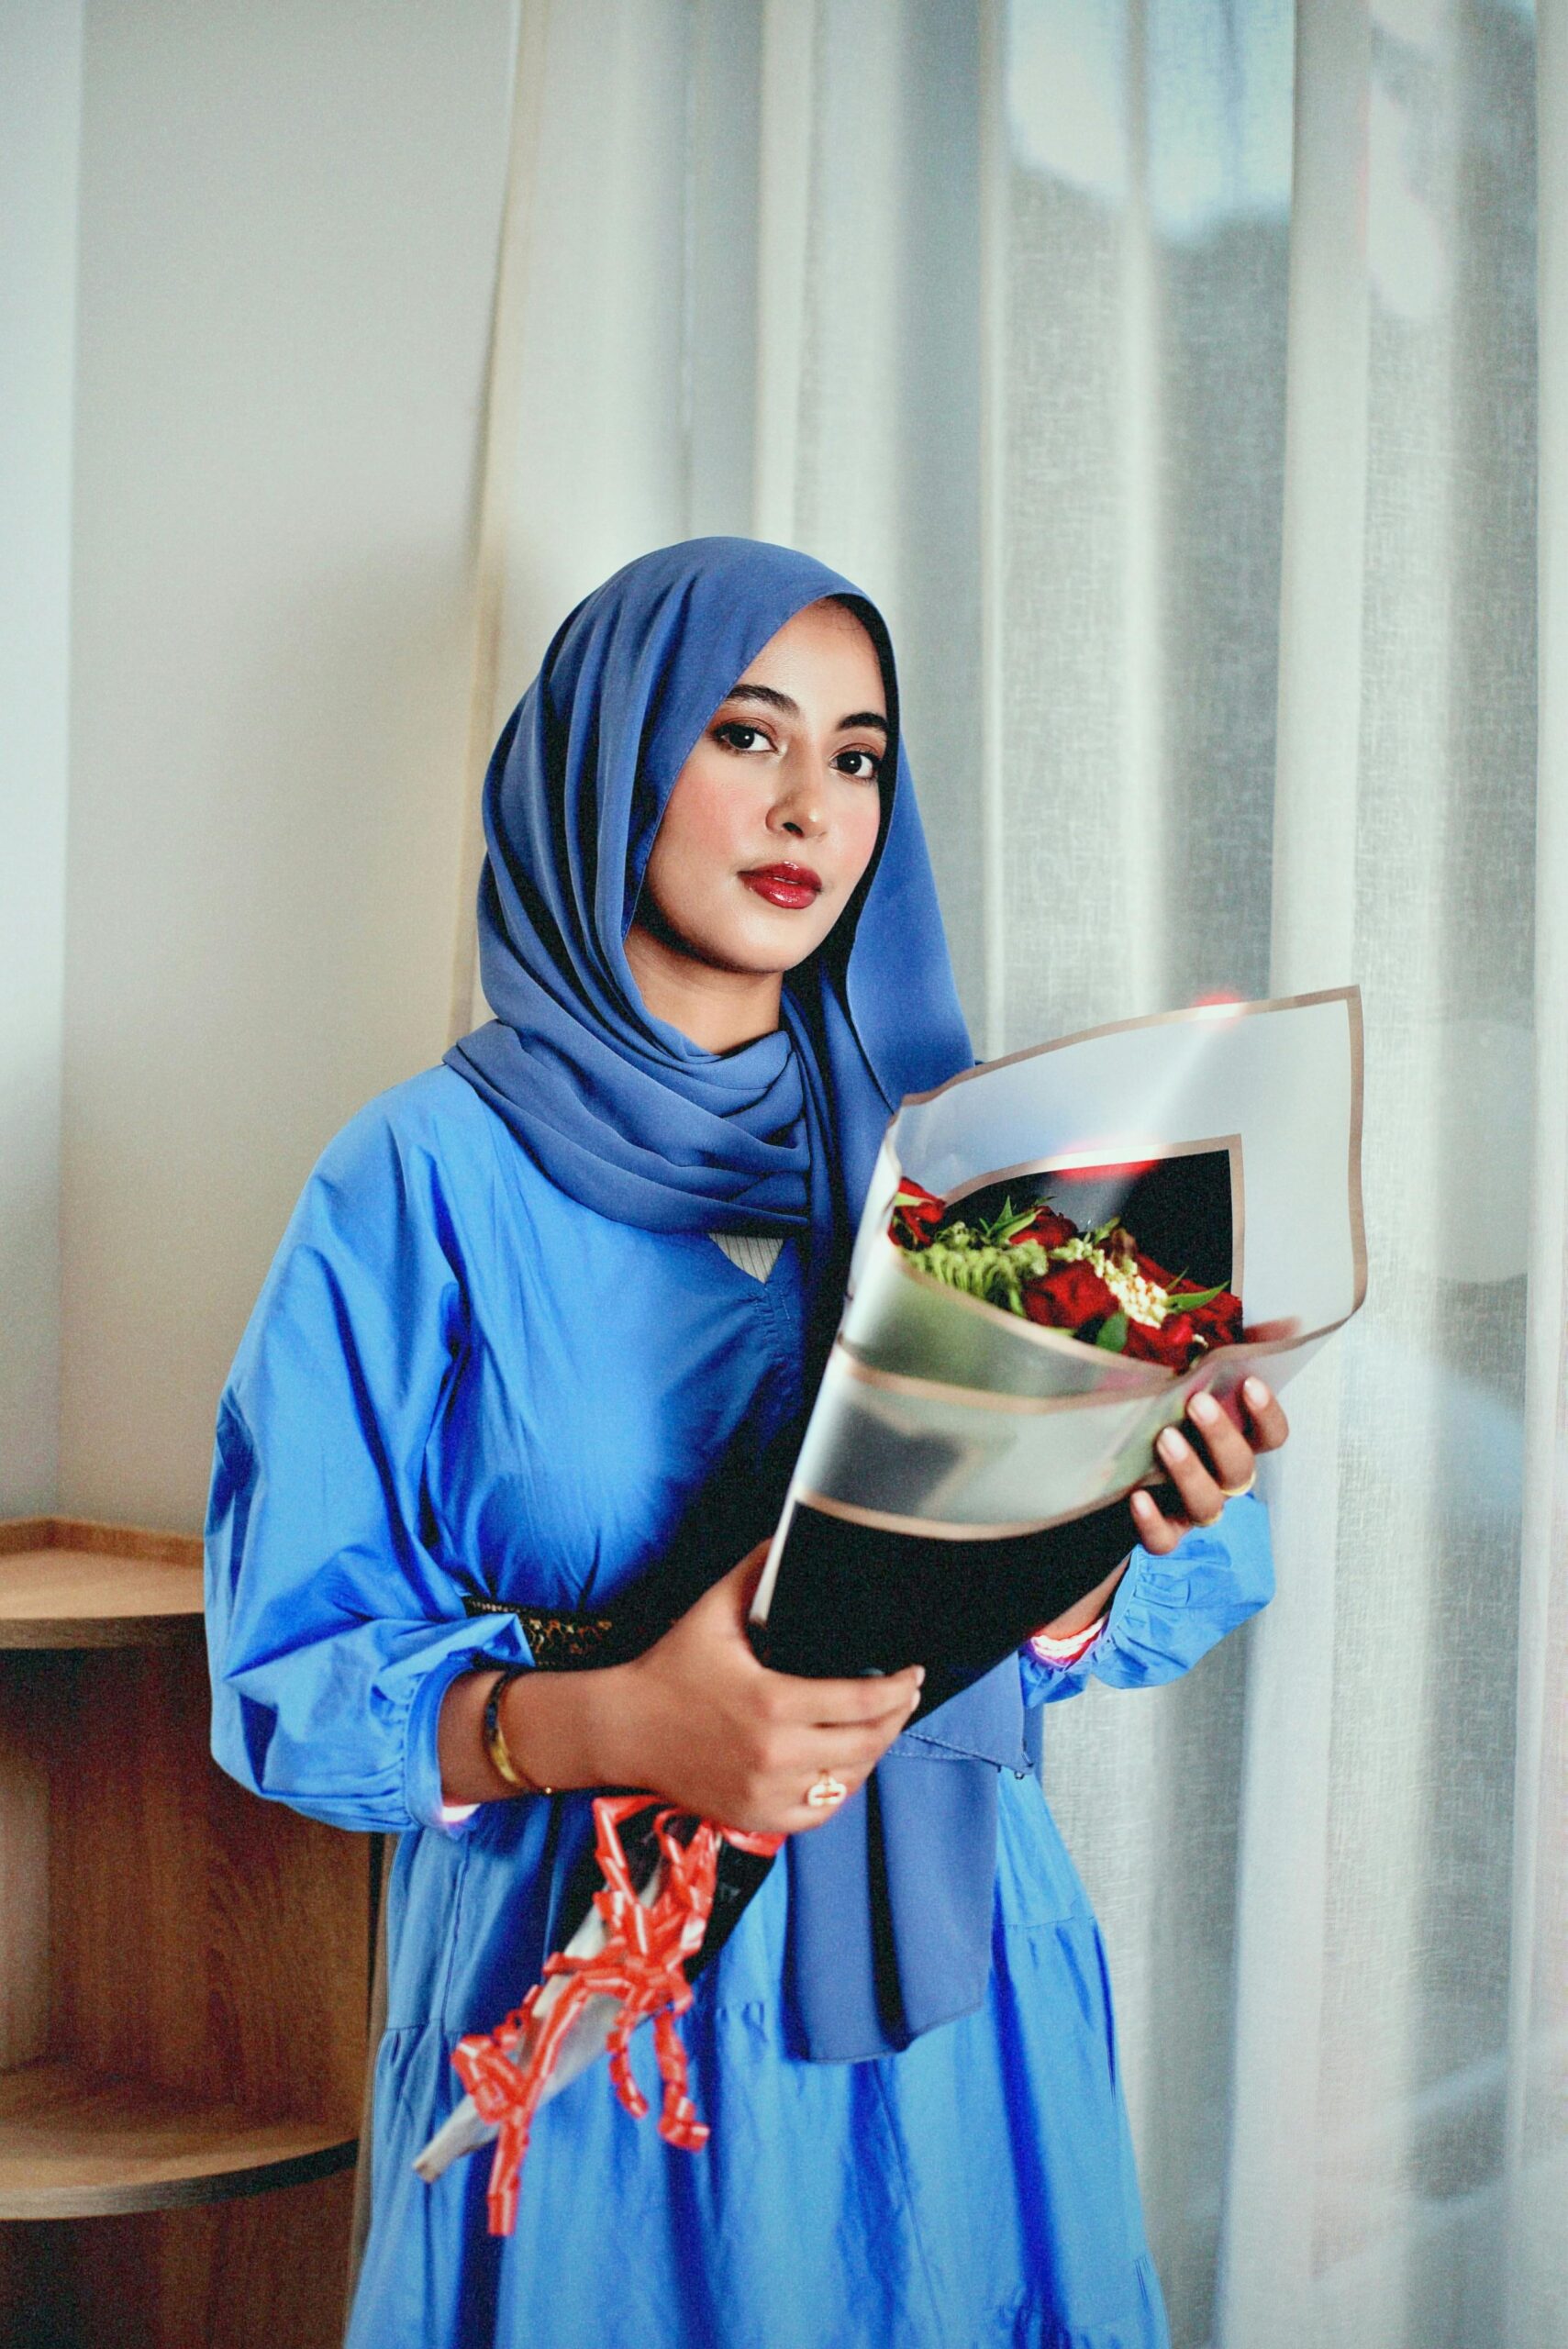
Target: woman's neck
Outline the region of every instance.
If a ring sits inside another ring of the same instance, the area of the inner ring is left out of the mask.
[[[703,1048],[716,1053],[728,1052],[779,1028],[783,974],[727,969],[705,962],[635,920],[625,941],[625,952],[646,1009]]]

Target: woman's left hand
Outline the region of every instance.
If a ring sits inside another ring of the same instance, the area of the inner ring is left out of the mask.
[[[1168,1554],[1192,1528],[1214,1524],[1228,1498],[1251,1486],[1257,1454],[1279,1449],[1288,1437],[1288,1423],[1281,1406],[1262,1379],[1248,1376],[1236,1394],[1243,1422],[1239,1427],[1227,1408],[1207,1393],[1195,1394],[1189,1406],[1185,1432],[1173,1427],[1163,1431],[1155,1448],[1171,1483],[1158,1488],[1163,1498],[1173,1493],[1175,1506],[1166,1513],[1146,1487],[1133,1492],[1130,1504],[1140,1543],[1150,1553]]]

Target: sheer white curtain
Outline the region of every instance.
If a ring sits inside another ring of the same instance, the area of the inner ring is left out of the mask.
[[[986,1052],[1221,989],[1251,996],[1359,979],[1367,1008],[1366,1196],[1373,1281],[1364,1314],[1291,1393],[1296,1438],[1271,1476],[1281,1596],[1259,1623],[1166,1693],[1091,1697],[1051,1720],[1046,1781],[1109,1935],[1151,2229],[1183,2349],[1560,2349],[1568,2333],[1568,45],[1562,0],[1531,16],[1498,0],[523,0],[512,184],[499,292],[480,540],[474,764],[574,597],[641,548],[708,529],[789,539],[845,568],[884,603],[901,649],[912,752],[972,1022]],[[472,927],[460,914],[453,1030],[471,1018]]]

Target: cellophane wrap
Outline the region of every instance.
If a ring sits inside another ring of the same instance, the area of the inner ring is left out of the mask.
[[[1224,1401],[1262,1364],[1277,1390],[1362,1304],[1367,1282],[1360,1180],[1362,1060],[1360,991],[1349,987],[1273,1002],[1210,1004],[1100,1029],[984,1065],[902,1105],[886,1132],[858,1229],[847,1299],[752,1613],[765,1622],[797,1502],[875,1530],[972,1541],[1063,1524],[1107,1505],[1158,1474],[1153,1442],[1202,1389]],[[1228,1283],[1243,1299],[1248,1338],[1207,1353],[1183,1373],[1115,1353],[958,1292],[929,1276],[888,1235],[893,1202],[905,1177],[947,1200],[1092,1168],[1140,1167],[1187,1153],[1223,1153],[1229,1171],[1232,1252]]]

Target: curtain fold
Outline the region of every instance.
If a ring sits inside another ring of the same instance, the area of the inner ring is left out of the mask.
[[[523,0],[517,131],[489,411],[473,740],[487,744],[572,601],[642,548],[701,529],[784,537],[865,581],[901,645],[908,735],[969,1017],[988,1052],[1218,992],[1256,996],[1358,979],[1367,1015],[1368,1306],[1292,1390],[1293,1444],[1267,1471],[1281,1579],[1275,1606],[1177,1687],[1065,1707],[1048,1727],[1045,1781],[1106,1929],[1151,2231],[1181,2349],[1558,2349],[1568,2335],[1568,1477],[1562,1331],[1568,1307],[1568,621],[1563,617],[1568,61],[1561,0]],[[454,963],[453,1032],[472,1020],[467,902]],[[1541,436],[1536,469],[1538,106]],[[462,791],[473,870],[477,751]]]
[[[1323,1924],[1329,1898],[1337,1563],[1324,1534],[1341,1513],[1342,1348],[1329,1348],[1290,1388],[1290,1446],[1260,1474],[1275,1531],[1277,1596],[1251,1642],[1245,1700],[1229,2123],[1214,2335],[1217,2343],[1307,2349],[1315,2337],[1314,2274],[1326,1971]],[[1370,28],[1363,0],[1326,0],[1296,17],[1279,629],[1278,717],[1274,768],[1270,993],[1301,993],[1356,972],[1357,829],[1368,441],[1369,333],[1365,204]]]
[[[1524,1405],[1524,1461],[1507,2131],[1507,2333],[1510,2349],[1546,2349],[1568,2337],[1568,2261],[1562,2253],[1562,2213],[1568,2210],[1568,1381],[1563,1364],[1568,1316],[1568,9],[1562,0],[1542,0],[1538,14],[1539,240],[1538,273],[1539,380],[1538,634],[1540,673],[1536,823],[1533,1095]]]

